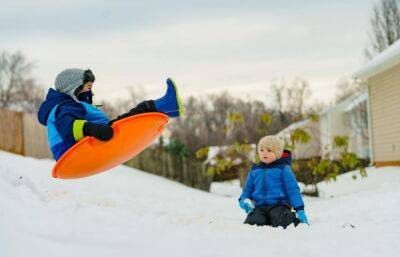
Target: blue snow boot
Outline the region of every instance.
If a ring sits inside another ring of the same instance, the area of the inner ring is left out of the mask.
[[[166,82],[167,82],[167,90],[166,94],[162,97],[156,100],[154,100],[155,107],[157,112],[161,112],[166,114],[170,117],[175,117],[182,116],[183,114],[183,106],[182,106],[177,87],[172,79],[168,78]]]
[[[169,117],[171,118],[175,118],[180,116],[179,113],[178,109],[177,111],[169,113],[168,114]]]

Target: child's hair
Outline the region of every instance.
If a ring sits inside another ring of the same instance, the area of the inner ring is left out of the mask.
[[[258,144],[258,149],[262,148],[261,147],[269,150],[274,153],[274,154],[277,159],[281,158],[284,148],[284,143],[280,138],[276,136],[270,135],[271,136],[266,136],[261,139]]]

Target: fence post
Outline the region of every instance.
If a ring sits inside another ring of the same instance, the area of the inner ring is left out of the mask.
[[[8,110],[0,109],[0,149],[22,155],[24,155],[23,127],[22,117],[22,113]]]

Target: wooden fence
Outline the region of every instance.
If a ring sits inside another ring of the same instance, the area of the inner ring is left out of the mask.
[[[9,111],[0,109],[0,149],[18,154],[24,154],[23,134],[23,130],[22,113]]]
[[[140,154],[126,163],[126,165],[174,180],[182,183],[188,186],[206,191],[209,191],[211,183],[213,180],[213,176],[206,174],[207,167],[201,162],[195,159],[175,156],[161,149],[155,147],[153,148],[149,148],[145,150]]]
[[[47,129],[38,122],[36,115],[26,114],[23,115],[24,133],[24,155],[33,157],[38,158],[53,158],[52,154],[49,147],[47,137]]]
[[[47,133],[45,127],[38,123],[36,115],[8,110],[0,109],[0,149],[22,155],[38,158],[53,158],[47,142]]]

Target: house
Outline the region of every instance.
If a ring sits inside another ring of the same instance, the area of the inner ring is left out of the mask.
[[[291,134],[297,129],[301,129],[308,133],[311,137],[311,139],[308,143],[304,144],[297,143],[293,152],[293,157],[297,159],[307,159],[315,157],[320,157],[321,155],[320,129],[320,125],[319,122],[310,120],[311,119],[307,119],[294,123],[284,129],[275,135],[284,140],[286,144],[291,144]]]
[[[368,63],[354,74],[352,78],[363,80],[367,83],[368,89],[368,119],[370,139],[371,159],[374,165],[379,166],[400,165],[400,40],[398,40],[387,49],[374,58]]]
[[[333,139],[337,136],[347,136],[349,145],[347,150],[354,153],[361,159],[370,159],[369,137],[368,132],[367,112],[366,108],[368,95],[366,91],[353,95],[352,95],[320,113],[320,130],[321,156],[327,156],[331,159],[335,159],[339,158],[340,153],[339,149],[334,150],[332,145]]]
[[[319,121],[314,121],[307,119],[294,123],[278,133],[276,135],[284,139],[286,143],[290,143],[292,133],[297,129],[301,129],[305,131],[311,136],[311,140],[305,144],[297,144],[293,154],[296,159],[308,159],[314,157],[327,157],[331,159],[338,159],[340,155],[340,149],[334,150],[332,146],[333,139],[337,136],[346,136],[349,142],[348,151],[356,153],[359,158],[364,159],[369,159],[370,155],[368,133],[367,112],[366,110],[368,93],[364,91],[349,97],[339,102],[335,105],[326,109],[319,114]]]

